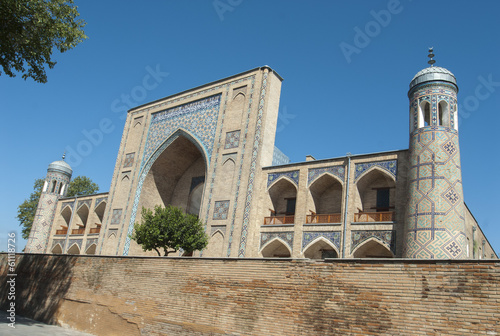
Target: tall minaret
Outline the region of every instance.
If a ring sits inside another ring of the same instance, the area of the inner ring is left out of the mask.
[[[458,88],[455,76],[445,68],[435,67],[433,48],[429,49],[430,66],[418,72],[411,82],[408,94],[410,102],[410,125],[409,170],[408,178],[409,190],[406,223],[404,257],[424,259],[461,259],[466,257],[465,210],[461,174],[460,155],[458,137],[457,96]]]
[[[53,162],[48,166],[47,173],[33,223],[25,250],[26,253],[42,253],[46,252],[51,227],[54,217],[58,199],[66,195],[68,186],[72,175],[72,169],[64,160],[65,156],[64,154],[62,160]]]

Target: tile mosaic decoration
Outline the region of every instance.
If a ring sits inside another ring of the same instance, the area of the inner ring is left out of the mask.
[[[279,238],[287,244],[291,251],[293,250],[293,241],[294,233],[292,232],[262,232],[261,235],[260,245],[260,249],[267,244],[267,243],[276,238]]]
[[[61,246],[61,250],[64,251],[64,247],[65,239],[55,239],[52,241],[52,245],[50,249],[51,252],[53,248],[58,244]]]
[[[459,259],[466,258],[465,211],[463,199],[460,158],[457,131],[451,127],[435,126],[424,126],[413,132],[410,138],[410,164],[408,177],[409,185],[409,198],[406,222],[406,237],[403,256],[411,258],[438,259]],[[435,114],[439,100],[446,100],[454,112],[456,101],[455,93],[440,85],[433,87],[424,87],[413,94],[409,99],[420,102],[425,99],[432,101],[432,110]],[[433,121],[438,117],[434,114]]]
[[[61,211],[64,210],[65,207],[68,206],[73,210],[74,204],[76,202],[72,201],[70,202],[63,202],[61,206]]]
[[[85,247],[85,252],[92,244],[96,244],[96,246],[98,242],[98,238],[93,238],[95,239],[87,239]]]
[[[251,205],[253,196],[253,189],[257,166],[257,160],[261,139],[261,133],[262,119],[267,88],[268,69],[266,69],[263,76],[259,100],[257,119],[253,144],[249,177],[247,187],[242,227],[240,238],[240,242],[238,250],[238,257],[244,257],[245,255],[246,246]],[[248,128],[249,118],[247,118],[247,126]],[[228,253],[229,255],[230,246],[228,248]],[[230,239],[232,239],[232,235],[231,233]],[[241,161],[243,164],[243,157]]]
[[[132,166],[134,162],[135,153],[129,153],[125,155],[125,159],[123,165],[124,168],[132,167]]]
[[[111,224],[120,224],[122,213],[122,209],[113,209],[112,213]]]
[[[397,160],[391,160],[389,161],[384,161],[364,163],[359,163],[355,165],[355,180],[358,180],[358,178],[371,168],[374,167],[379,167],[391,174],[396,180],[397,178]]]
[[[396,245],[395,238],[396,240],[396,235],[395,231],[389,230],[381,230],[375,231],[368,230],[364,231],[351,231],[351,254],[359,246],[371,238],[375,238],[384,245],[391,250],[394,255],[396,255]]]
[[[272,166],[289,164],[291,161],[288,156],[287,156],[280,150],[275,146],[274,148],[273,155]]]
[[[241,131],[239,130],[235,130],[237,131],[227,132],[226,135],[225,144],[224,148],[227,149],[236,148],[239,146],[240,136]]]
[[[141,165],[141,170],[151,157],[156,150],[179,129],[183,129],[190,133],[199,143],[203,145],[203,151],[208,154],[207,162],[210,162],[211,155],[213,147],[217,125],[221,94],[213,96],[158,112],[153,114],[150,124],[143,157]]]
[[[96,199],[94,208],[97,208],[101,202],[106,201],[107,201],[107,197],[108,198],[106,195],[105,197],[101,197]]]
[[[79,248],[81,252],[82,243],[82,239],[69,239],[68,242],[67,247],[68,245],[68,251],[75,243]]]
[[[322,237],[329,241],[336,247],[337,251],[340,251],[341,232],[339,231],[325,231],[321,232],[314,231],[310,232],[303,232],[302,249],[303,252],[307,246],[313,241],[320,237]]]
[[[228,200],[224,200],[226,201],[216,201],[214,207],[213,219],[216,220],[223,220],[227,219],[230,201]]]
[[[77,204],[77,210],[79,210],[80,209],[82,205],[87,205],[88,208],[90,209],[90,208],[92,201],[91,199],[86,199],[88,200],[79,200]]]
[[[58,198],[57,194],[47,193],[42,193],[40,198],[38,207],[36,211],[35,217],[26,247],[25,252],[30,253],[44,253],[48,247],[48,243],[51,227],[50,223],[52,223],[55,215],[56,205]]]
[[[345,179],[345,170],[344,166],[337,165],[337,166],[326,167],[320,168],[309,169],[308,174],[308,186],[315,180],[320,176],[324,174],[325,173],[329,173],[333,175],[338,177],[342,183]]]
[[[290,180],[294,182],[297,187],[298,187],[300,173],[299,170],[294,170],[296,171],[285,172],[269,173],[268,176],[267,183],[267,187],[268,187],[275,181],[284,176],[289,178]]]

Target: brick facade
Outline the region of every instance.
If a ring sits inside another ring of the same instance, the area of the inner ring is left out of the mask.
[[[500,333],[500,265],[499,261],[423,260],[378,260],[368,259],[313,261],[301,259],[237,259],[130,257],[116,257],[26,254],[17,256],[16,305],[18,314],[53,323],[65,324],[77,329],[100,335],[333,335],[496,335]],[[0,298],[3,308],[7,303],[7,254],[1,254]]]

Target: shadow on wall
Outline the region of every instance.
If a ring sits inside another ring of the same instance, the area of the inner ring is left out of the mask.
[[[23,255],[17,255],[16,268],[16,314],[27,317],[50,324],[56,324],[57,322],[55,314],[68,290],[71,284],[73,272],[73,267],[78,257],[70,256],[64,257],[58,256],[54,257],[49,255],[42,256],[33,254],[25,254]],[[2,264],[0,279],[0,307],[7,308],[10,303],[8,300],[9,285],[5,278],[9,274],[7,264],[7,255],[3,253],[0,257]]]

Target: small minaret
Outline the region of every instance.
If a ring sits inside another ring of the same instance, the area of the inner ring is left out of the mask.
[[[465,210],[462,183],[458,135],[457,96],[458,88],[455,76],[445,68],[435,67],[433,49],[429,48],[430,66],[418,72],[411,82],[408,94],[410,107],[409,175],[408,173],[409,196],[406,221],[404,257],[424,259],[461,259],[466,257]]]
[[[33,223],[25,250],[26,253],[44,253],[46,250],[52,224],[54,217],[58,199],[66,195],[72,172],[71,167],[64,160],[66,155],[63,155],[62,160],[53,162],[48,166],[47,173]]]

